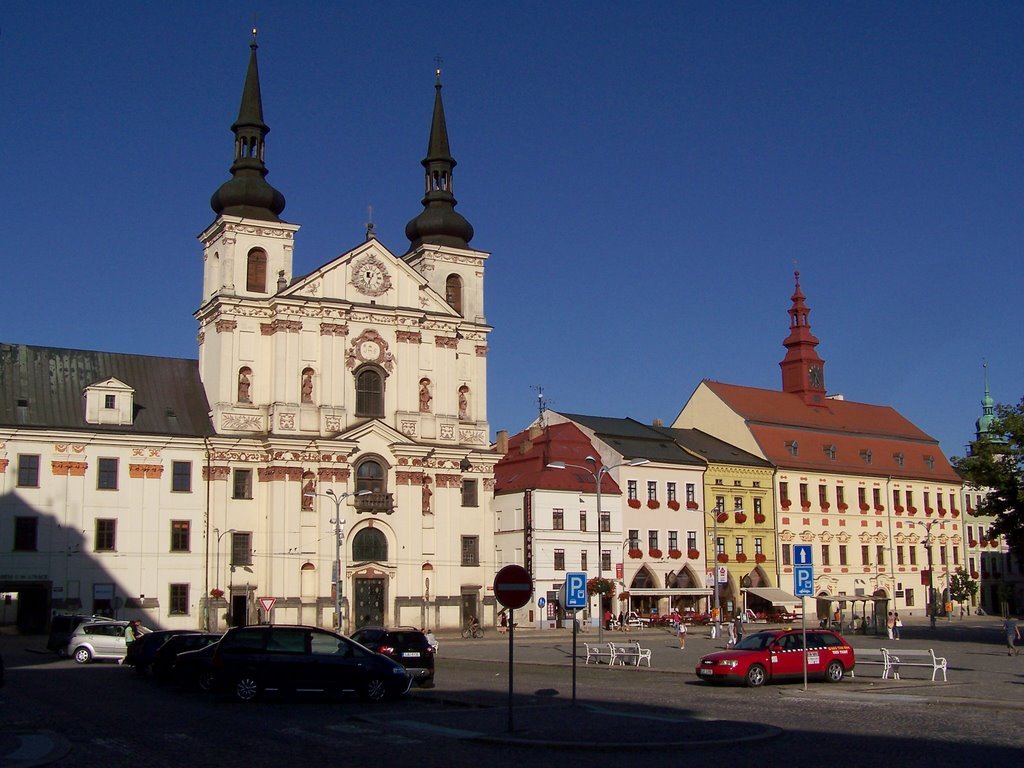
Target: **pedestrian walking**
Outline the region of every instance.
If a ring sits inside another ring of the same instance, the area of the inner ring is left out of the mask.
[[[1008,655],[1019,656],[1019,650],[1015,644],[1017,640],[1021,639],[1021,632],[1016,620],[1012,616],[1008,616],[1003,623],[1003,627],[1005,634],[1008,651]]]
[[[685,623],[680,618],[677,628],[677,635],[680,649],[685,650],[687,627]]]
[[[890,640],[894,639],[895,629],[895,621],[896,623],[895,614],[893,611],[889,611],[887,615],[886,623],[887,631],[887,636]]]
[[[736,631],[734,622],[729,622],[728,627],[728,635],[727,648],[731,648],[735,647],[736,641]]]
[[[738,615],[734,618],[733,625],[733,631],[734,645],[743,639],[743,620],[742,615]]]
[[[894,617],[893,640],[899,640],[903,623],[900,617],[898,612],[894,612]]]

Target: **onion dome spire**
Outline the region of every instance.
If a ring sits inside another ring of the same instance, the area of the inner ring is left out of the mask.
[[[238,117],[231,129],[235,135],[234,161],[230,169],[232,178],[223,184],[211,197],[211,206],[216,215],[224,214],[269,221],[280,221],[279,215],[285,208],[285,197],[264,179],[268,172],[264,162],[265,141],[270,129],[264,122],[257,61],[256,29],[253,28],[249,62]]]
[[[984,376],[984,396],[981,402],[983,411],[983,415],[976,421],[976,439],[979,441],[990,438],[991,424],[995,420],[994,407],[994,401],[990,393],[987,375],[987,362],[983,362]]]
[[[421,162],[425,170],[425,195],[422,201],[424,210],[406,225],[406,234],[413,248],[423,244],[433,244],[467,249],[474,233],[472,225],[454,209],[457,202],[453,194],[452,173],[457,161],[451,156],[441,94],[440,69],[436,69],[436,76],[434,109],[428,144],[427,155]]]

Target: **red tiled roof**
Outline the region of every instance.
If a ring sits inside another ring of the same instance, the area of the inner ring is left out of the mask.
[[[957,483],[959,478],[942,452],[937,441],[921,430],[891,407],[871,405],[845,400],[827,400],[821,405],[808,405],[800,395],[705,380],[705,385],[736,413],[742,417],[767,458],[777,466],[787,468],[901,477]],[[836,458],[832,459],[825,449],[833,446]],[[794,441],[797,447],[795,456],[792,447]],[[864,459],[870,454],[870,464]]]
[[[585,435],[574,423],[563,423],[548,426],[531,440],[528,429],[510,438],[508,453],[495,465],[495,494],[534,489],[563,490],[591,493],[595,492],[595,481],[593,476],[584,471],[570,467],[563,469],[548,469],[547,464],[554,461],[563,461],[568,465],[574,464],[586,467],[592,466],[585,460],[588,455],[599,459],[599,454]],[[601,487],[602,494],[618,494],[622,491],[611,476],[605,474]],[[528,448],[522,450],[524,443]]]

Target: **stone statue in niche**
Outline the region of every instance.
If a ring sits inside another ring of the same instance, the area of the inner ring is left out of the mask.
[[[238,402],[245,403],[251,402],[250,389],[251,386],[250,369],[244,368],[240,370],[238,380],[238,391],[237,396]]]
[[[423,413],[429,413],[431,410],[431,404],[432,396],[430,390],[430,380],[426,378],[420,380],[419,395],[419,410]]]
[[[313,505],[315,490],[315,482],[312,474],[308,474],[304,479],[302,488],[301,509],[305,511],[309,511],[313,509]]]
[[[432,492],[430,488],[430,477],[424,477],[422,481],[422,514],[431,514],[431,502]]]
[[[469,388],[465,385],[459,388],[458,394],[459,421],[465,421],[469,419]]]
[[[307,368],[303,371],[301,387],[301,399],[302,403],[313,403],[313,371]]]

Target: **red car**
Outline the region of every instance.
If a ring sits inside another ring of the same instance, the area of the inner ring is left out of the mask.
[[[710,654],[701,658],[695,669],[696,674],[700,679],[711,682],[724,681],[744,682],[747,686],[758,687],[771,680],[803,677],[804,659],[803,633],[799,630],[768,630],[745,636],[733,649]],[[854,650],[840,634],[831,630],[807,629],[807,677],[821,677],[830,682],[839,682],[855,665]]]

